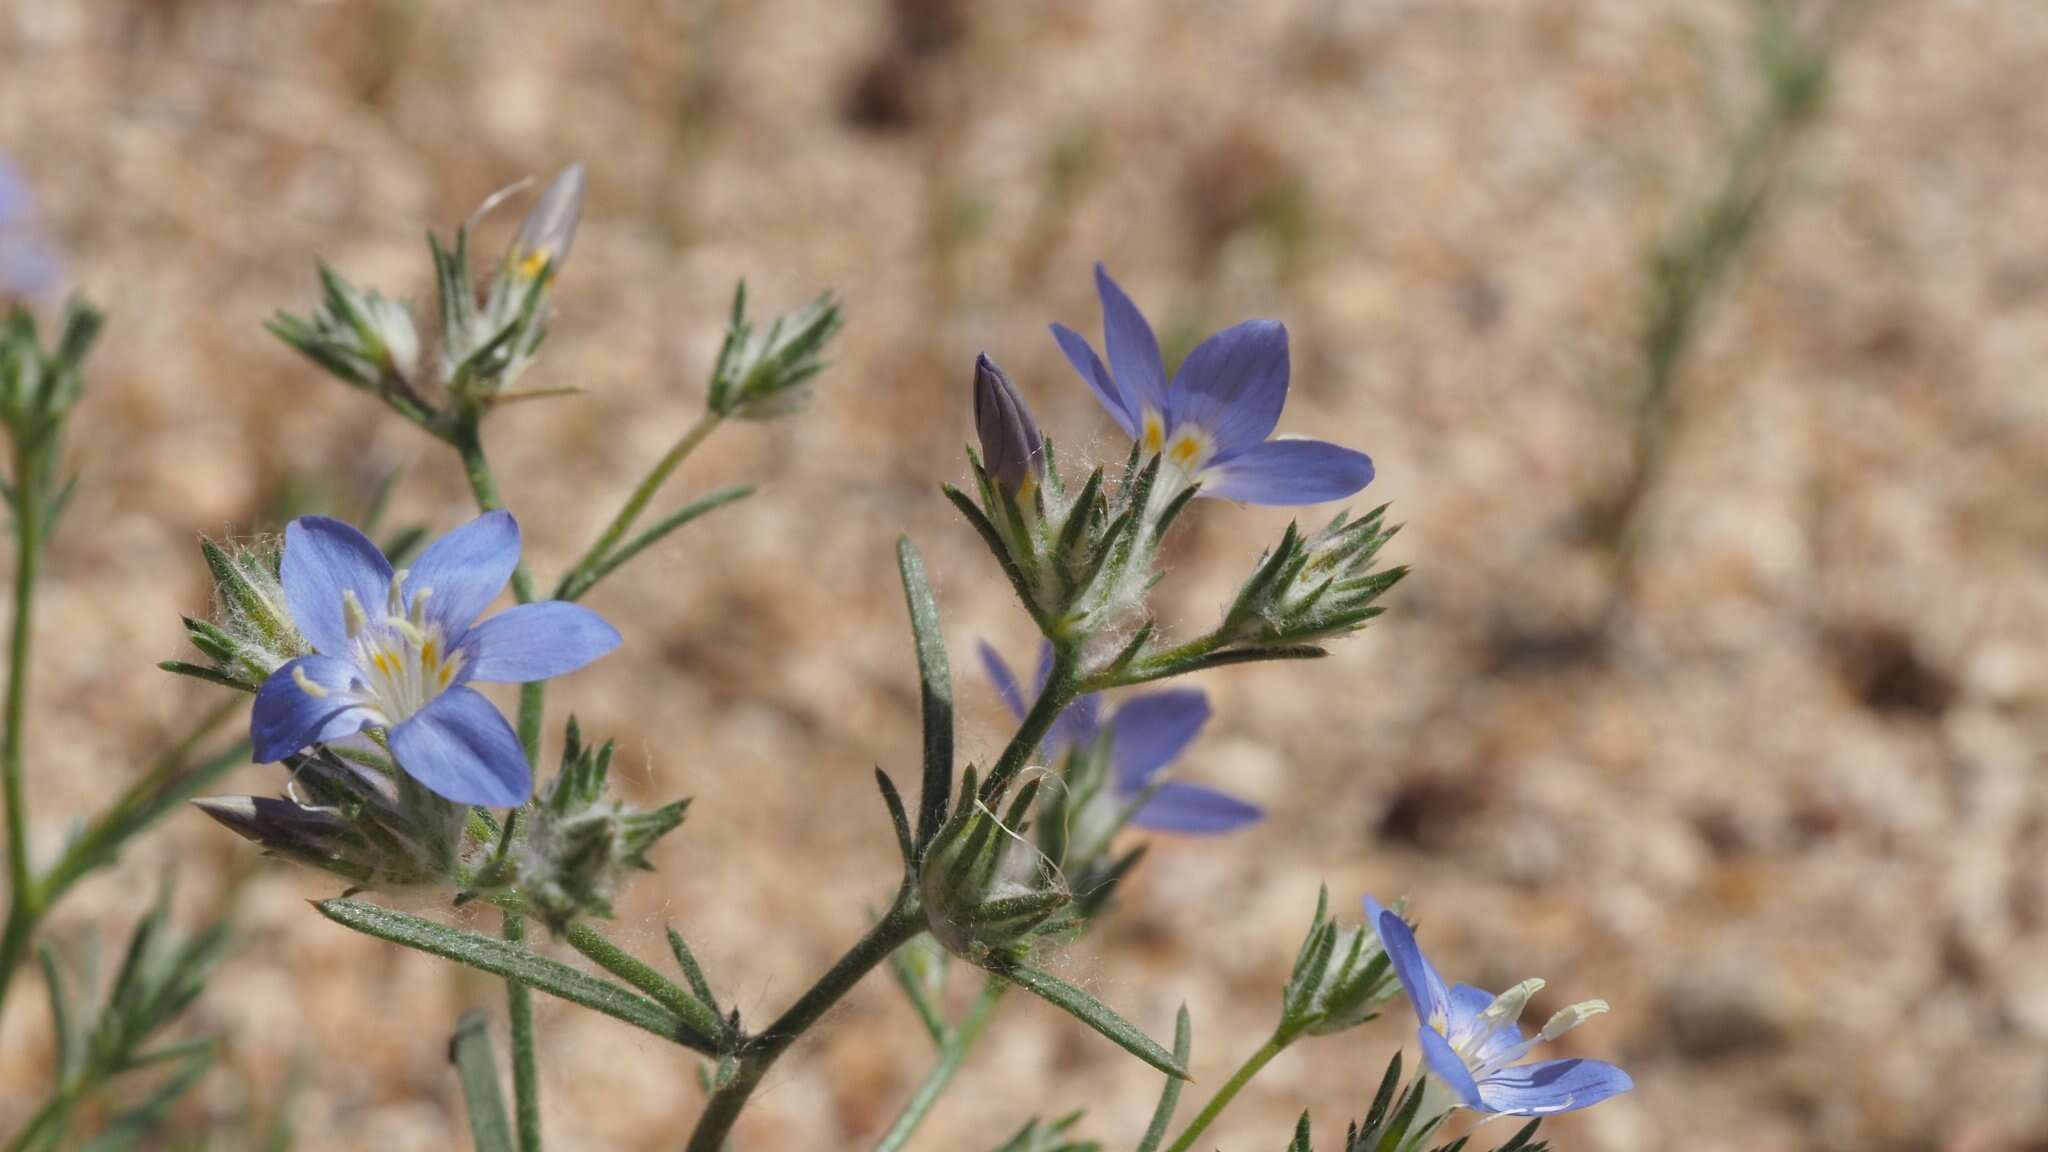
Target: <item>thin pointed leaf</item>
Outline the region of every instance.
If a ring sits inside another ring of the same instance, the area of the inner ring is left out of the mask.
[[[992,970],[1061,1009],[1166,1075],[1184,1080],[1190,1078],[1184,1066],[1172,1054],[1133,1025],[1084,991],[1022,961],[997,961]]]
[[[696,958],[684,939],[673,926],[667,928],[668,942],[679,967],[685,976],[695,996],[716,1015],[720,1011],[714,994]]]
[[[752,495],[755,489],[752,485],[736,485],[718,489],[666,515],[630,539],[611,550],[602,560],[580,575],[572,573],[573,583],[567,578],[557,591],[556,599],[577,600],[603,579],[670,534],[709,512]]]
[[[707,1055],[715,1053],[716,1044],[660,1004],[620,986],[488,936],[451,927],[356,900],[337,898],[316,903],[316,908],[332,921],[357,931],[523,983],[535,989],[604,1014]]]
[[[515,1152],[515,1145],[498,1077],[486,1016],[482,1011],[471,1011],[459,1020],[450,1043],[450,1061],[455,1065],[460,1080],[475,1152]]]
[[[907,536],[898,540],[899,567],[912,627],[919,670],[923,734],[923,777],[915,842],[919,851],[930,844],[947,817],[953,774],[954,744],[954,710],[950,669],[935,601],[932,595],[921,556]]]
[[[1135,1152],[1154,1152],[1165,1138],[1185,1082],[1182,1078],[1168,1076],[1149,1126]],[[1178,1010],[1173,1058],[1184,1068],[1191,1055],[1192,1034],[1191,1017],[1184,1002]]]

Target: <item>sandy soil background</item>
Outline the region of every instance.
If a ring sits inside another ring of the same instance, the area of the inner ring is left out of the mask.
[[[622,936],[655,957],[664,920],[688,931],[720,992],[757,1020],[782,1008],[887,898],[893,851],[869,771],[915,775],[917,695],[891,549],[907,530],[931,561],[966,702],[963,754],[987,757],[1008,732],[968,660],[976,637],[1025,654],[1029,624],[937,485],[962,477],[973,353],[996,354],[1063,442],[1115,455],[1114,433],[1044,331],[1051,319],[1099,332],[1088,267],[1104,259],[1175,341],[1253,314],[1289,323],[1295,385],[1283,426],[1368,449],[1404,530],[1391,552],[1416,568],[1381,624],[1318,665],[1241,668],[1203,677],[1219,714],[1187,768],[1271,807],[1268,824],[1223,843],[1161,843],[1117,914],[1061,968],[1157,1033],[1184,999],[1196,1017],[1195,1075],[1214,1085],[1263,1034],[1316,891],[1413,895],[1439,963],[1487,986],[1548,976],[1536,1013],[1597,994],[1616,1006],[1565,1046],[1627,1064],[1640,1091],[1553,1127],[1562,1149],[1986,1151],[2048,1148],[2048,800],[2039,755],[2048,727],[2048,102],[2048,8],[2034,0],[1890,0],[1840,46],[1835,96],[1795,154],[1765,229],[1727,282],[1673,393],[1673,429],[1625,581],[1587,523],[1628,474],[1645,254],[1721,176],[1727,136],[1755,101],[1748,4],[1715,0],[1296,0],[1263,4],[782,0],[491,4],[0,0],[0,146],[30,174],[74,280],[113,312],[74,443],[86,477],[51,559],[30,745],[37,853],[141,766],[207,697],[151,667],[182,650],[177,615],[206,605],[196,535],[251,531],[284,487],[317,476],[345,495],[404,465],[403,514],[443,529],[469,516],[459,472],[431,443],[297,360],[259,328],[273,309],[311,305],[314,257],[425,302],[424,228],[450,229],[497,186],[584,159],[590,200],[538,382],[586,390],[496,418],[490,445],[540,571],[558,572],[695,411],[734,279],[772,308],[838,289],[851,320],[813,411],[792,423],[725,430],[683,473],[681,491],[751,478],[764,490],[613,581],[590,600],[629,634],[622,652],[552,694],[621,744],[637,797],[695,796],[690,822],[619,911]],[[227,1037],[227,1067],[179,1122],[197,1134],[276,1101],[301,1061],[300,1148],[442,1149],[465,1145],[445,1034],[462,1008],[500,1001],[495,984],[342,931],[304,906],[336,885],[275,865],[191,812],[174,817],[71,899],[54,932],[122,931],[165,872],[187,917],[232,905],[244,943],[193,1018]],[[916,1146],[973,1152],[1033,1115],[1087,1106],[1089,1132],[1128,1147],[1157,1091],[1154,1074],[1049,1010],[1014,1000]],[[894,988],[874,980],[776,1071],[737,1141],[740,1149],[865,1148],[924,1071],[927,1047]],[[542,1002],[548,1134],[557,1149],[674,1148],[700,1106],[691,1061],[611,1022]],[[1218,1149],[1278,1149],[1304,1106],[1331,1140],[1409,1030],[1396,1019],[1285,1055],[1213,1133]],[[1286,517],[1208,504],[1175,541],[1161,620],[1197,628]],[[49,1030],[28,976],[0,1026],[0,1130],[33,1108],[48,1074]],[[247,768],[236,791],[274,789],[275,773]]]

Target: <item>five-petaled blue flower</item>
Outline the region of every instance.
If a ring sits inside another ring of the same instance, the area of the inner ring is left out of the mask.
[[[1516,1064],[1539,1043],[1554,1039],[1608,1007],[1603,1001],[1588,1001],[1559,1010],[1534,1038],[1525,1038],[1515,1023],[1530,997],[1544,985],[1541,980],[1527,980],[1497,997],[1465,983],[1447,987],[1418,945],[1406,922],[1367,896],[1364,908],[1420,1020],[1418,1038],[1428,1071],[1449,1090],[1463,1107],[1480,1112],[1513,1116],[1537,1116],[1578,1110],[1633,1088],[1632,1079],[1618,1067],[1598,1060],[1571,1058]]]
[[[1291,438],[1271,439],[1286,399],[1290,374],[1287,333],[1283,325],[1268,321],[1245,322],[1208,337],[1190,353],[1169,382],[1157,340],[1145,317],[1099,264],[1095,273],[1102,307],[1109,369],[1084,337],[1058,323],[1051,330],[1067,358],[1119,425],[1150,455],[1160,453],[1179,473],[1172,491],[1198,481],[1201,495],[1255,504],[1292,506],[1343,499],[1368,485],[1375,472],[1367,455],[1325,441]]]
[[[1092,747],[1108,727],[1111,790],[1121,806],[1144,799],[1128,822],[1137,827],[1194,835],[1212,835],[1231,831],[1262,819],[1262,809],[1214,789],[1181,781],[1156,779],[1197,736],[1211,714],[1207,699],[1201,690],[1185,689],[1135,695],[1117,704],[1104,719],[1101,695],[1082,695],[1055,720],[1044,741],[1043,753],[1051,760],[1071,749]],[[987,672],[1006,705],[1021,719],[1028,708],[1019,685],[1003,659],[985,643],[980,652]],[[1050,645],[1044,651],[1038,674],[1038,692],[1050,674]]]
[[[33,198],[25,181],[4,156],[0,156],[0,298],[11,296],[37,296],[49,290],[59,278],[59,268],[56,260],[33,225]]]
[[[519,740],[499,710],[468,683],[538,681],[572,672],[618,647],[620,634],[593,612],[564,601],[520,604],[478,623],[478,618],[504,587],[520,560],[520,530],[510,513],[494,510],[436,540],[409,570],[395,571],[379,549],[354,527],[330,518],[305,516],[288,524],[280,574],[287,608],[314,653],[291,660],[272,674],[256,695],[250,736],[258,762],[276,762],[313,743],[333,741],[372,727],[386,729],[389,749],[401,768],[430,790],[456,803],[508,807],[524,803],[532,791],[532,776]]]

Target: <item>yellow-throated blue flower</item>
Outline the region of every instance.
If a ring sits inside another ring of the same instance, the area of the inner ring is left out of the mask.
[[[532,775],[518,738],[502,714],[470,682],[532,682],[567,674],[614,650],[619,633],[591,610],[554,600],[519,605],[479,622],[478,618],[502,590],[519,562],[521,534],[511,514],[494,510],[428,545],[411,569],[396,571],[373,543],[347,523],[323,517],[303,517],[288,524],[280,576],[289,613],[314,652],[285,663],[260,687],[252,711],[251,738],[258,762],[276,762],[311,744],[333,741],[370,728],[384,729],[392,756],[405,772],[431,791],[456,803],[497,806],[522,805],[532,792]]]

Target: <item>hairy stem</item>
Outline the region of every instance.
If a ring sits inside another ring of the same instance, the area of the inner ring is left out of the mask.
[[[721,1152],[735,1122],[770,1067],[814,1024],[893,951],[925,930],[924,914],[913,897],[906,890],[888,913],[794,1004],[761,1033],[746,1039],[739,1048],[737,1066],[730,1080],[714,1092],[687,1145],[688,1152]]]
[[[1167,1152],[1189,1152],[1197,1140],[1227,1108],[1246,1085],[1292,1042],[1293,1037],[1277,1031],[1263,1046],[1253,1053],[1235,1073],[1225,1082],[1169,1148]]]
[[[14,972],[24,955],[42,906],[31,871],[28,850],[23,758],[28,672],[33,626],[34,593],[42,555],[45,499],[41,479],[45,471],[42,448],[17,438],[15,445],[15,526],[17,562],[6,693],[4,737],[0,737],[0,791],[4,791],[10,896],[6,928],[0,936],[0,1008],[4,1008],[6,995]]]
[[[633,490],[622,507],[581,559],[563,577],[556,590],[557,599],[574,599],[587,589],[595,574],[619,545],[654,497],[677,469],[724,420],[719,414],[706,411],[670,448]]]
[[[963,1021],[948,1030],[939,1048],[938,1058],[915,1093],[889,1129],[875,1146],[874,1152],[900,1152],[960,1070],[967,1055],[994,1016],[1003,996],[1011,984],[998,978],[989,978]]]

